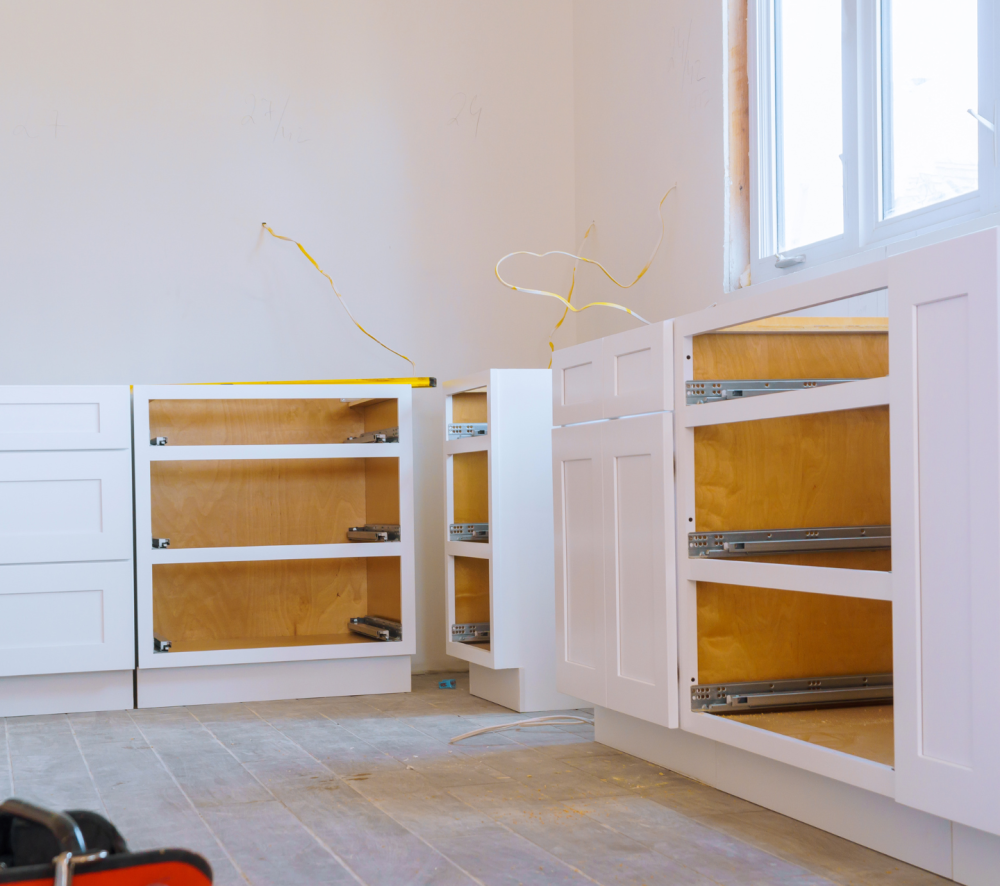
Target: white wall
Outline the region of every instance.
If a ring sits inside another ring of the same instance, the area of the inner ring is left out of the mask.
[[[414,358],[417,372],[445,379],[488,367],[545,366],[547,331],[560,312],[555,302],[505,292],[492,277],[496,258],[513,249],[573,248],[573,30],[570,0],[371,2],[300,0],[175,2],[0,0],[0,383],[143,383],[409,375],[410,367],[361,336],[333,300],[328,286],[293,247],[261,236],[261,221],[303,242],[337,281],[359,320],[389,344]],[[442,395],[438,391],[416,391],[418,669],[456,666],[443,652]],[[554,267],[532,278],[546,289],[564,284]],[[653,193],[676,171],[673,163],[648,182]]]
[[[577,244],[591,221],[597,221],[588,255],[603,262],[616,277],[632,279],[648,259],[660,230],[655,205],[669,186],[678,185],[663,207],[667,233],[659,254],[647,275],[630,290],[618,289],[590,266],[581,273],[574,301],[608,300],[630,306],[652,322],[700,309],[723,296],[725,175],[723,88],[726,74],[724,2],[633,0],[623,4],[599,0],[576,0],[574,7],[574,58]],[[576,332],[579,341],[585,341],[638,325],[621,313],[595,307],[579,315]]]

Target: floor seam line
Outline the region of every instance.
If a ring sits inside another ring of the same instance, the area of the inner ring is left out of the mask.
[[[110,822],[111,816],[103,796],[99,788],[76,732],[70,717],[66,715],[68,724],[81,757],[102,808],[104,809],[105,816]]]
[[[253,713],[271,728],[288,740],[332,775],[346,788],[373,806],[461,873],[467,876],[480,886],[486,886],[486,884],[420,835],[413,831],[376,802],[367,797],[350,784],[328,766],[312,754],[304,747],[254,710],[250,708]],[[341,728],[340,724],[318,711],[319,715]]]
[[[525,842],[539,850],[559,864],[575,872],[597,886],[606,886],[573,865],[565,861],[511,828],[503,822],[496,819],[486,811],[477,809],[460,797],[452,793],[451,789],[447,789],[446,793],[473,811],[486,815],[493,822],[519,840]]]
[[[191,715],[201,726],[237,763],[241,768],[245,772],[259,784],[268,794],[275,801],[290,813],[299,824],[313,839],[325,851],[336,861],[362,886],[369,886],[343,858],[329,846],[282,801],[252,772],[236,756],[219,738],[210,728],[193,713],[189,711]]]
[[[160,755],[158,751],[146,735],[140,724],[134,719],[130,711],[125,712],[133,723],[147,745],[195,814],[211,835],[223,853],[243,880],[249,884],[248,878],[209,823],[201,814],[199,810]]]

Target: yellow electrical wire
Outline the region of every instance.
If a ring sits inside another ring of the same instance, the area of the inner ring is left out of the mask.
[[[661,223],[661,232],[650,258],[631,283],[624,284],[619,281],[599,262],[580,255],[576,255],[559,250],[555,250],[540,254],[528,251],[515,251],[498,260],[495,269],[496,278],[505,286],[513,291],[518,291],[555,298],[566,306],[566,310],[578,313],[595,306],[604,306],[620,310],[640,320],[643,324],[650,325],[650,321],[646,320],[630,308],[614,303],[600,301],[587,304],[581,307],[573,306],[570,300],[554,292],[519,287],[504,280],[499,273],[499,267],[507,259],[517,255],[527,255],[540,258],[556,255],[562,255],[597,266],[607,278],[620,288],[627,289],[634,285],[645,275],[657,254],[665,234],[665,223],[662,212],[662,206],[667,197],[676,188],[676,184],[665,193],[658,205],[658,212]]]
[[[370,333],[354,318],[343,297],[337,289],[331,276],[323,270],[303,246],[292,238],[276,234],[266,223],[262,223],[263,229],[277,239],[294,243],[314,267],[328,280],[334,293],[352,321],[365,335],[387,350],[410,363],[415,373],[415,365],[411,359],[386,345]]]
[[[552,363],[552,354],[554,354],[554,336],[556,331],[560,328],[567,316],[569,311],[569,306],[567,306],[559,320],[550,332],[548,344],[550,349],[550,360],[547,368],[551,369]],[[571,284],[567,296],[566,301],[571,302],[572,297],[575,286],[575,276],[579,262],[575,260],[571,280]],[[594,228],[596,223],[593,221],[586,231],[577,252],[582,253],[588,237]]]

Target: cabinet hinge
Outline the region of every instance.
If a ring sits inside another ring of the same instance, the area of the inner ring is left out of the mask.
[[[838,527],[713,532],[689,532],[689,558],[734,557],[759,554],[804,552],[834,550],[866,550],[891,548],[891,525]]]
[[[686,404],[691,405],[757,396],[781,392],[803,390],[860,380],[858,379],[770,379],[766,380],[706,380],[685,382]]]
[[[795,708],[891,703],[893,698],[893,674],[875,674],[832,677],[749,682],[691,686],[691,710],[697,712],[723,713],[757,712]]]

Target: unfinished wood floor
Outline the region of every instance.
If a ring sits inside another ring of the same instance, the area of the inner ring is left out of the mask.
[[[216,883],[285,886],[340,884],[646,884],[650,886],[887,884],[913,886],[947,881],[593,742],[590,726],[539,728],[495,734],[448,746],[448,739],[471,729],[524,717],[469,695],[467,675],[458,675],[458,690],[438,690],[438,676],[415,677],[412,694],[243,704],[7,719],[0,734],[0,796],[17,796],[61,809],[90,808],[114,820],[133,849],[178,846],[201,852],[212,863]]]

